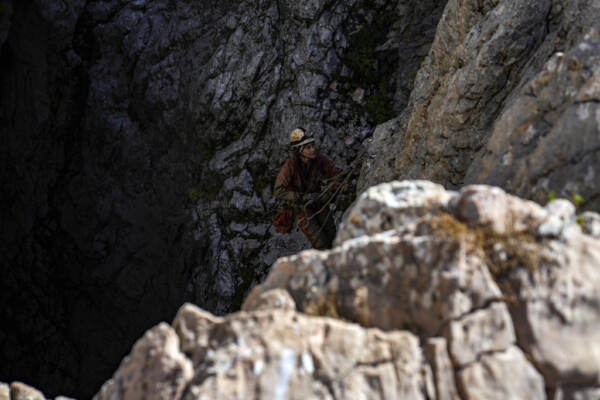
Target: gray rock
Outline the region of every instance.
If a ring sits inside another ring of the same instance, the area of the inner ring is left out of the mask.
[[[555,200],[551,202],[546,206],[549,216],[546,221],[539,226],[538,230],[538,234],[542,236],[559,236],[566,226],[566,225],[574,223],[575,213],[575,207],[570,201],[562,199],[560,200]]]
[[[0,317],[10,329],[1,331],[0,352],[5,357],[0,374],[34,374],[46,393],[78,393],[88,398],[142,330],[172,316],[183,301],[193,301],[220,315],[234,309],[250,286],[262,279],[275,259],[292,254],[310,245],[297,230],[284,237],[269,226],[275,206],[270,192],[276,172],[287,156],[287,131],[301,124],[317,134],[320,149],[340,167],[348,167],[377,122],[397,116],[377,129],[357,184],[359,193],[374,183],[401,177],[429,178],[455,188],[466,182],[494,183],[522,196],[544,203],[551,191],[566,198],[578,193],[583,199],[582,210],[598,210],[597,100],[598,38],[591,30],[600,16],[596,0],[407,1],[391,2],[340,1],[204,3],[168,2],[161,0],[88,2],[81,0],[18,2],[0,2],[0,44],[2,51],[0,130],[4,139],[0,172],[3,185],[0,292],[19,305],[19,314],[6,307]],[[430,263],[426,253],[432,249],[451,255],[442,257],[460,268],[452,277],[439,267],[423,276],[449,281],[450,288],[478,287],[466,293],[454,289],[449,313],[453,318],[500,293],[486,273],[488,260],[480,257],[475,282],[468,281],[469,263],[431,238],[437,225],[422,224],[421,217],[450,214],[472,230],[498,234],[540,235],[552,254],[582,237],[576,224],[558,219],[524,202],[527,212],[513,212],[496,193],[473,189],[454,205],[455,194],[444,192],[432,210],[415,203],[378,217],[373,213],[344,220],[337,244],[354,239],[348,246],[359,265],[360,237],[388,231],[373,246],[379,253],[400,241],[406,247],[395,255],[419,254],[418,261]],[[538,254],[536,246],[526,239],[521,247],[511,239],[484,248],[494,261],[493,276],[506,271],[516,251]],[[31,359],[14,350],[26,339],[28,348],[44,348]],[[352,88],[365,88],[364,107],[353,104]],[[592,371],[583,367],[576,375],[589,382]],[[357,286],[356,302],[363,305],[365,292]],[[420,318],[428,330],[441,324]],[[382,102],[385,109],[367,109]]]
[[[583,232],[597,239],[600,239],[600,214],[593,212],[583,212],[580,217],[582,221],[582,228]]]
[[[578,389],[574,389],[558,390],[555,394],[555,398],[558,399],[587,400],[594,400],[600,398],[600,388]]]
[[[448,1],[430,50],[417,74],[407,107],[400,114],[401,123],[378,137],[369,145],[371,154],[384,147],[390,149],[373,160],[366,160],[369,166],[361,171],[361,189],[391,179],[429,179],[453,188],[470,183],[486,183],[500,186],[512,193],[544,203],[551,191],[566,198],[578,193],[584,200],[584,209],[597,210],[598,122],[594,116],[596,111],[598,54],[597,21],[600,16],[600,9],[593,0],[576,3],[564,0],[539,0],[525,1],[503,0],[485,3]],[[400,15],[405,12],[405,6],[399,8]]]
[[[447,341],[443,338],[440,337],[436,338],[428,338],[424,351],[429,362],[432,367],[435,381],[436,395],[438,400],[454,400],[459,397],[457,391],[455,382],[454,369],[449,356],[447,348]]]
[[[46,400],[44,394],[38,390],[32,387],[21,382],[13,382],[10,386],[10,395],[9,399],[14,400]]]
[[[467,398],[480,399],[546,399],[543,378],[527,360],[521,350],[513,346],[504,351],[490,354],[485,354],[476,362],[464,368],[458,372],[458,378]]]
[[[487,353],[506,350],[512,346],[516,341],[513,325],[505,303],[494,303],[488,308],[475,311],[468,315],[455,321],[450,322],[449,329],[449,334],[450,352],[458,368],[463,367],[478,360],[481,355]]]
[[[162,323],[147,332],[135,345],[130,353],[123,361],[111,379],[104,384],[94,399],[98,400],[119,398],[126,399],[180,399],[184,388],[193,376],[193,370],[191,362],[179,350],[179,338],[169,325]]]
[[[600,319],[600,296],[597,270],[600,257],[600,242],[582,232],[573,220],[574,208],[569,202],[555,202],[545,207],[507,194],[498,188],[481,185],[464,187],[459,193],[445,191],[441,186],[422,181],[382,183],[365,191],[345,217],[332,250],[323,252],[308,251],[278,260],[264,283],[254,289],[246,301],[250,303],[263,292],[284,287],[293,297],[299,310],[310,314],[334,316],[385,329],[410,328],[424,338],[444,336],[454,368],[458,368],[457,391],[478,398],[544,398],[545,386],[552,391],[562,387],[596,387],[600,373],[599,351],[595,347]],[[539,236],[539,229],[555,219],[563,226],[576,226],[568,234]]]
[[[252,311],[272,309],[292,310],[296,310],[296,306],[294,301],[287,291],[280,289],[275,289],[260,294],[259,296],[255,297],[253,303],[245,303],[242,309],[244,311]]]
[[[1,382],[0,383],[0,400],[10,400],[10,388],[8,384]]]

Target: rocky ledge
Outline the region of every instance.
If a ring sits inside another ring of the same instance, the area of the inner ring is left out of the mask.
[[[457,193],[426,181],[404,181],[378,185],[364,192],[346,215],[331,251],[309,250],[277,260],[265,282],[252,290],[240,312],[220,318],[186,303],[170,326],[164,322],[150,330],[140,339],[112,377],[97,394],[95,399],[201,399],[224,398],[305,399],[309,398],[340,399],[384,398],[429,399],[598,399],[600,395],[600,245],[597,213],[576,217],[576,207],[566,200],[554,200],[544,207],[489,186],[467,186]]]

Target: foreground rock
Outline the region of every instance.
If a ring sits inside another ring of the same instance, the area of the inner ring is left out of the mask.
[[[418,338],[411,333],[399,331],[385,332],[327,318],[306,316],[290,310],[275,310],[238,313],[224,318],[216,317],[191,305],[186,305],[180,309],[172,328],[163,323],[149,331],[135,346],[112,379],[105,384],[95,399],[251,399],[340,399],[395,398],[425,399],[432,394],[428,381],[431,377],[419,347]],[[169,337],[169,345],[163,340]]]
[[[21,382],[12,382],[10,385],[2,382],[0,382],[0,400],[47,400],[44,394],[38,390],[32,387]],[[72,400],[72,399],[62,396],[58,396],[53,400]]]
[[[243,307],[251,308],[255,298],[274,289],[286,288],[300,310],[315,315],[329,315],[388,330],[409,329],[426,341],[441,337],[448,345],[431,345],[433,349],[447,349],[450,361],[456,372],[455,383],[460,395],[470,398],[545,398],[545,390],[558,395],[600,387],[600,241],[582,232],[572,203],[559,199],[544,207],[509,195],[497,188],[485,186],[467,186],[458,193],[445,191],[441,186],[424,181],[405,181],[375,186],[362,195],[342,225],[336,239],[337,247],[327,252],[308,251],[278,260],[264,284],[254,289]]]

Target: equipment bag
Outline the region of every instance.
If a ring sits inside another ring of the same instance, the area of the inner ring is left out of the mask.
[[[276,228],[278,232],[283,233],[287,233],[291,230],[292,226],[292,210],[288,208],[281,207],[278,211],[273,222],[274,227]]]

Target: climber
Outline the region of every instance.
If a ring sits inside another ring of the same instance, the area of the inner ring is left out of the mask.
[[[286,160],[276,179],[274,187],[274,197],[284,202],[284,207],[280,208],[273,224],[281,232],[288,232],[291,228],[292,219],[316,249],[323,249],[330,248],[335,235],[335,225],[329,207],[327,193],[320,193],[322,180],[335,178],[339,170],[324,156],[317,152],[314,138],[302,128],[297,128],[290,133],[290,144],[295,153]]]

